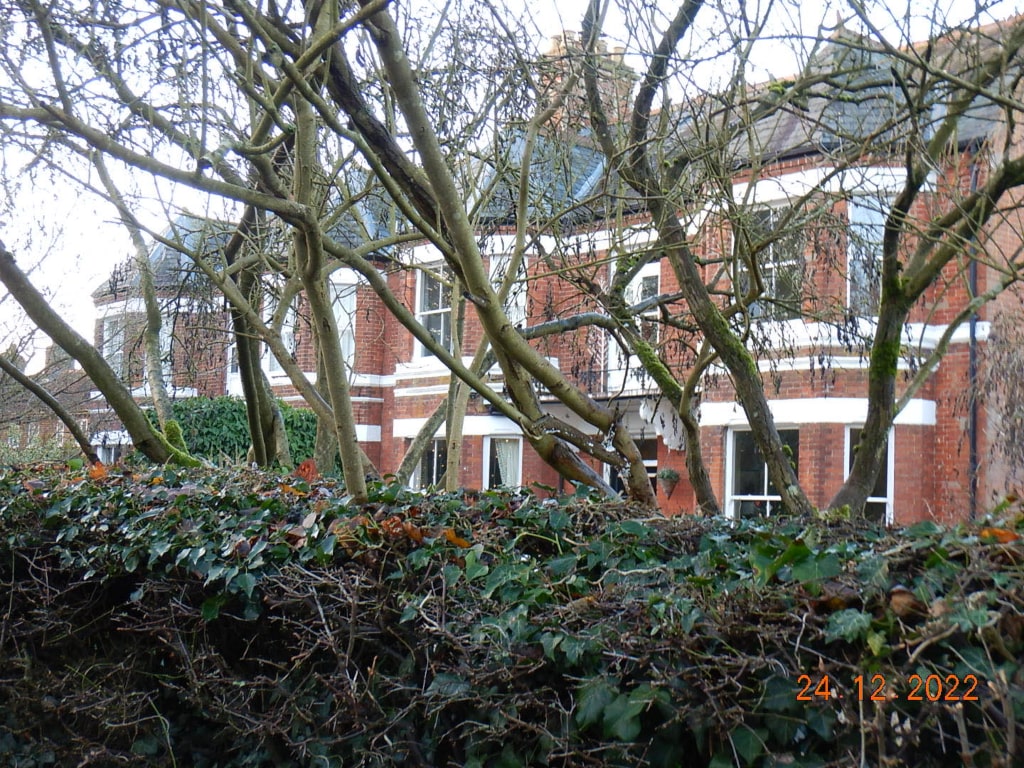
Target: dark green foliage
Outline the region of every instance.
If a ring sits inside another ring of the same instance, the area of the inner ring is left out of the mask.
[[[1013,726],[1024,718],[1024,549],[1017,538],[1024,516],[1012,511],[1000,527],[946,529],[928,524],[893,533],[861,524],[788,523],[727,525],[697,519],[636,518],[636,509],[579,498],[552,500],[496,492],[426,496],[392,485],[376,485],[371,503],[355,509],[332,480],[315,483],[253,471],[183,471],[162,469],[87,479],[80,471],[0,476],[0,582],[7,586],[0,651],[9,662],[0,680],[0,765],[136,764],[240,768],[244,766],[729,766],[962,765],[965,751],[975,766],[1018,764],[1024,753],[1004,760]],[[911,676],[980,680],[978,702],[910,701]],[[926,608],[920,615],[897,616],[890,595],[900,583]],[[882,676],[892,697],[872,703],[873,676]],[[865,701],[857,701],[856,677],[862,676]]]
[[[238,398],[224,396],[213,398],[198,397],[175,400],[172,408],[175,420],[179,424],[184,441],[192,455],[218,463],[242,463],[250,445],[244,402]],[[293,462],[298,463],[313,456],[316,430],[316,415],[311,411],[281,404],[282,414],[284,420]],[[156,418],[151,412],[151,420]]]

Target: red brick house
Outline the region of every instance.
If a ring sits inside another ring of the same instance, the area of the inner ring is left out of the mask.
[[[796,201],[814,191],[818,220],[775,238],[761,252],[765,299],[750,308],[750,339],[762,350],[760,364],[775,419],[811,502],[824,506],[844,480],[866,411],[867,346],[878,296],[878,262],[884,217],[906,174],[900,161],[880,155],[852,167],[839,165],[837,146],[856,131],[871,133],[898,100],[881,88],[857,107],[820,96],[801,110],[784,111],[754,131],[761,141],[756,162],[737,165],[731,191],[753,232],[775,233]],[[984,511],[1003,490],[1003,477],[984,473],[993,433],[987,411],[971,398],[995,304],[958,328],[938,369],[900,413],[890,434],[887,463],[868,505],[871,516],[900,524],[928,518],[959,519]],[[615,211],[583,205],[615,182],[598,150],[582,138],[560,155],[551,137],[551,157],[532,166],[565,209],[574,210],[549,233],[540,233],[529,252],[522,287],[510,296],[509,317],[526,328],[585,309],[601,309],[592,294],[552,275],[552,259],[571,265],[598,286],[611,280],[615,254],[652,245],[655,237],[638,207],[621,196]],[[408,445],[448,390],[449,372],[388,313],[380,299],[352,270],[340,269],[331,278],[350,374],[359,437],[368,455],[384,473],[395,471]],[[592,327],[534,342],[559,368],[596,398],[616,405],[638,442],[652,477],[663,467],[678,470],[682,480],[669,497],[658,491],[664,513],[693,512],[696,500],[687,479],[679,423],[635,358],[625,355],[606,331]],[[778,504],[725,371],[712,367],[702,381],[699,415],[702,449],[721,508],[731,516],[772,515]],[[466,416],[460,482],[467,487],[544,484],[559,490],[572,490],[530,449],[515,424],[474,396]],[[169,335],[168,369],[178,396],[241,394],[227,339],[227,321],[217,308],[193,303]],[[452,289],[444,283],[440,254],[428,244],[399,247],[380,262],[391,289],[439,342],[451,342]],[[946,276],[914,311],[905,331],[902,365],[909,376],[969,300],[994,284],[995,276],[983,263]],[[996,108],[981,103],[963,121],[946,160],[928,181],[928,193],[911,214],[927,221],[930,205],[964,193],[988,170],[985,142],[1003,128]],[[121,292],[113,283],[97,292],[97,345],[135,382],[140,371],[123,330],[140,309],[129,282]],[[511,247],[514,219],[511,209],[494,202],[481,218],[481,250],[496,278],[503,274]],[[708,280],[720,265],[711,256],[732,252],[734,228],[711,206],[694,218],[693,235],[709,258]],[[666,261],[652,259],[629,285],[632,303],[674,294],[678,287]],[[693,360],[675,331],[659,326],[653,314],[642,322],[666,361],[682,378]],[[311,379],[316,379],[312,346],[301,303],[286,324],[286,343]],[[413,482],[427,486],[447,471],[441,427]],[[301,399],[270,356],[264,367],[278,394],[287,402]],[[156,247],[153,262],[167,265],[161,290],[170,291],[182,264]],[[987,237],[1011,249],[1022,231],[1008,220]],[[468,311],[463,349],[474,350],[483,332]],[[542,394],[549,412],[569,419],[568,409]],[[725,288],[745,278],[736,272],[722,281]],[[680,300],[669,300],[667,311],[684,312]],[[824,50],[820,66],[828,66],[832,50]],[[608,57],[617,73],[622,58]]]

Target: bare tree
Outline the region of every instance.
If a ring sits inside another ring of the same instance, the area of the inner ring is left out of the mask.
[[[585,76],[592,123],[603,150],[649,212],[659,238],[652,251],[666,256],[685,299],[687,318],[726,370],[785,509],[796,515],[812,511],[776,429],[759,367],[758,339],[772,318],[800,317],[833,325],[833,346],[856,339],[870,359],[868,370],[868,414],[850,475],[829,504],[861,512],[882,464],[888,432],[901,407],[924,382],[947,345],[940,343],[898,397],[898,361],[908,351],[904,331],[912,309],[927,309],[935,294],[964,275],[970,262],[982,262],[1006,276],[990,291],[974,289],[947,325],[944,339],[1019,275],[1018,253],[1004,253],[985,233],[1002,224],[1017,203],[1007,192],[1024,181],[1011,132],[998,128],[1019,123],[1019,53],[1024,27],[1019,21],[971,33],[949,29],[934,17],[928,45],[891,42],[859,3],[850,4],[849,20],[864,29],[855,35],[841,26],[829,39],[809,38],[804,68],[794,79],[752,85],[747,79],[753,49],[779,6],[758,17],[697,0],[684,1],[653,36],[646,54],[648,65],[627,122],[613,120],[600,91],[598,36],[608,3],[593,0],[584,21],[584,42],[588,51]],[[826,306],[803,287],[808,283],[800,273],[783,274],[769,258],[773,248],[795,238],[797,253],[815,232],[852,242],[849,225],[836,211],[848,202],[841,189],[845,173],[880,163],[897,166],[901,181],[886,209],[872,323],[857,323],[843,307]],[[751,195],[757,181],[770,178],[787,142],[818,154],[827,167],[817,182],[790,192],[787,209],[765,220]],[[691,412],[670,370],[634,331],[621,334],[686,422]],[[720,77],[711,90],[699,86],[691,75],[710,51],[693,45],[720,21],[729,54],[717,57],[728,77]],[[702,248],[711,227],[719,227],[719,240],[728,243],[715,258]],[[667,89],[682,80],[688,85],[682,106],[672,105]],[[698,456],[699,433],[690,420],[687,429],[691,465]],[[970,184],[945,183],[937,193],[929,179],[961,175]],[[628,332],[630,311],[612,313]],[[700,467],[690,467],[700,494]]]

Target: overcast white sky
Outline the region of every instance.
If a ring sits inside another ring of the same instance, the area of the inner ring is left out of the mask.
[[[44,184],[19,195],[8,210],[0,209],[0,237],[15,254],[22,269],[43,262],[34,278],[37,285],[49,296],[83,336],[92,339],[94,318],[90,294],[130,252],[130,242],[122,227],[114,221],[113,208],[97,200],[71,192],[69,186]],[[544,49],[546,39],[564,30],[579,31],[588,0],[508,0],[508,5],[523,4],[523,18],[535,25],[537,45]],[[643,25],[635,13],[660,21],[677,6],[667,0],[631,0],[643,10],[625,14],[613,8],[605,26],[609,47],[624,45],[631,51],[641,46],[634,31]],[[776,10],[777,27],[767,30],[766,37],[789,35],[799,26],[811,36],[823,20],[834,25],[837,9],[846,5],[823,0],[798,4],[799,11],[789,11],[778,2]],[[941,0],[937,2],[914,2],[899,17],[919,17],[913,25],[915,40],[927,34],[926,17],[943,8],[953,23],[975,15],[974,0]],[[797,69],[797,57],[782,44],[766,44],[755,60],[761,70],[752,74],[754,79],[789,75]],[[20,316],[20,309],[0,290],[0,346],[6,348]],[[699,42],[702,52],[727,37],[714,33],[724,22],[714,18],[714,3],[709,3],[699,20],[708,38]],[[877,24],[893,29],[892,14],[898,11],[893,3],[864,0]],[[989,19],[1007,18],[1015,14],[1020,3],[1015,0],[1002,0],[989,11]],[[149,225],[158,226],[158,206],[150,206]],[[48,339],[35,339],[37,351],[48,345]],[[746,4],[748,14],[754,14],[758,0]]]

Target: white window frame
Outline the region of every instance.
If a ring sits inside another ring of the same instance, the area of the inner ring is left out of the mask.
[[[294,357],[297,350],[297,333],[299,320],[298,307],[299,296],[295,295],[292,299],[283,319],[280,331],[281,340],[288,353]],[[287,376],[282,365],[271,350],[268,344],[264,343],[264,349],[262,357],[262,367],[269,378],[286,378]],[[266,297],[264,316],[264,321],[269,327],[272,316],[277,310],[279,300],[274,294],[267,292]]]
[[[862,317],[874,317],[878,315],[878,304],[880,300],[882,252],[885,222],[892,204],[891,196],[880,193],[851,196],[847,203],[848,236],[847,241],[847,288],[846,305],[852,315]],[[859,277],[866,274],[867,269],[857,269],[856,264],[870,262],[875,269],[875,287],[876,295],[873,299],[874,307],[868,312],[867,302],[871,297],[857,296],[867,292],[867,288],[854,285]],[[868,250],[873,251],[873,259],[866,258]]]
[[[125,350],[127,339],[127,327],[125,318],[119,315],[105,317],[102,322],[103,345],[102,354],[107,363],[119,378],[123,378],[125,374]]]
[[[352,379],[355,368],[356,346],[356,318],[358,306],[358,278],[354,270],[344,269],[332,273],[329,285],[329,295],[337,326],[342,356],[349,370],[349,378]]]
[[[740,519],[738,505],[745,502],[764,502],[766,506],[762,517],[767,518],[777,514],[776,509],[781,511],[781,496],[768,494],[768,487],[770,480],[765,467],[762,487],[765,491],[761,494],[736,494],[734,490],[735,485],[736,462],[735,458],[736,438],[737,433],[751,433],[749,426],[745,426],[730,428],[727,433],[725,463],[725,490],[726,516],[734,521]],[[795,425],[778,425],[778,432],[797,431],[797,443],[799,447],[799,427]],[[799,454],[797,458],[799,468]]]
[[[747,308],[751,319],[758,321],[781,322],[801,318],[803,297],[799,289],[803,279],[797,280],[798,294],[795,298],[795,311],[778,304],[778,275],[786,267],[798,267],[802,276],[807,266],[807,243],[802,230],[782,233],[757,254],[757,263],[764,285],[762,296]],[[785,215],[792,207],[786,200],[775,204],[754,206],[749,210],[752,216],[767,216],[769,225],[760,231],[767,237],[776,227],[778,218]],[[799,236],[801,248],[798,257],[789,253],[789,258],[784,258],[786,241]],[[747,265],[739,261],[736,274],[741,278],[741,289],[743,279],[749,280]]]
[[[507,435],[489,435],[484,437],[483,444],[483,459],[482,488],[487,489],[494,487],[518,488],[522,486],[523,474],[523,442],[522,437]],[[515,454],[517,463],[515,482],[496,486],[491,485],[490,469],[491,463],[491,450],[495,441],[510,441],[516,444]]]
[[[421,269],[417,273],[415,304],[417,321],[430,331],[426,323],[427,318],[441,317],[442,344],[450,351],[452,346],[452,303],[451,288]],[[427,280],[437,283],[441,286],[441,294],[438,299],[443,299],[444,291],[448,290],[448,306],[441,306],[424,309],[424,294]],[[415,357],[421,359],[435,357],[434,353],[427,349],[420,341],[416,339],[415,346]],[[431,265],[424,265],[426,269],[445,279],[451,280],[451,276],[447,274],[443,263],[435,263]],[[447,323],[447,341],[443,338],[445,323]]]
[[[435,477],[429,482],[425,482],[422,470],[422,463],[427,454],[425,450],[415,468],[411,484],[413,488],[424,490],[437,484],[441,476],[437,471],[438,467],[437,458],[438,453],[437,450],[439,445],[444,448],[446,471],[447,469],[447,442],[445,437],[436,437],[432,439],[430,446],[434,452],[434,458],[432,470]]]
[[[651,390],[653,386],[649,373],[644,369],[638,356],[627,354],[609,333],[607,340],[606,364],[608,369],[607,380],[607,392],[612,393],[631,393]],[[633,306],[648,297],[643,296],[645,282],[654,280],[654,297],[661,293],[661,260],[654,260],[641,268],[627,286],[623,296],[628,306]],[[642,333],[646,324],[652,324],[654,331],[656,344],[660,329],[656,323],[641,316],[636,320]]]
[[[887,525],[892,525],[894,520],[895,460],[895,430],[890,428],[887,441],[886,470],[886,497],[869,496],[866,503],[884,503],[886,508],[883,522]],[[844,481],[849,477],[851,463],[851,453],[853,448],[852,431],[863,429],[863,425],[857,424],[845,425],[844,432],[844,471],[843,475]]]
[[[161,371],[164,379],[165,385],[173,387],[173,318],[169,317],[163,317],[160,328],[159,345],[161,360]]]
[[[657,496],[660,490],[657,483],[658,461],[657,456],[653,459],[642,459],[643,463],[655,494]],[[609,464],[603,464],[603,480],[613,487],[617,479],[621,482],[621,477],[618,476],[618,470]],[[638,444],[643,441],[650,441],[654,443],[656,450],[661,442],[658,437],[640,436],[635,434],[631,436]]]
[[[524,254],[515,280],[511,286],[504,306],[505,312],[512,327],[524,327],[528,316],[527,258]],[[507,273],[512,257],[511,252],[491,255],[489,265],[489,275],[494,291],[498,291]]]

